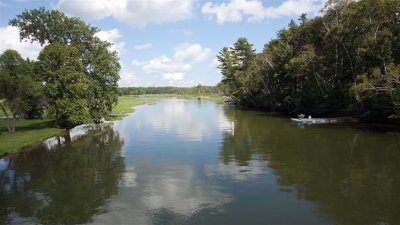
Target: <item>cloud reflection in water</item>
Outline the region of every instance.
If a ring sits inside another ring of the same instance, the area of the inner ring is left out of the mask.
[[[145,162],[134,169],[131,167],[125,175],[125,183],[121,190],[120,195],[115,197],[115,201],[111,201],[108,210],[113,213],[107,214],[102,214],[95,217],[93,222],[96,224],[123,224],[130,220],[136,224],[147,224],[162,223],[163,219],[167,220],[173,217],[176,223],[182,223],[203,210],[212,208],[222,213],[224,205],[232,201],[232,197],[228,193],[224,193],[220,187],[204,180],[198,179],[192,166],[175,162],[174,164],[164,163],[161,164]]]

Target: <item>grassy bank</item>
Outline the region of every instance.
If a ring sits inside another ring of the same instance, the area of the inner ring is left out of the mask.
[[[12,134],[7,132],[7,120],[0,120],[0,156],[9,153],[14,152],[24,147],[34,144],[39,143],[46,139],[62,133],[66,130],[64,129],[54,128],[54,123],[52,120],[44,119],[27,120],[23,119],[18,119],[16,126],[16,132]],[[132,96],[121,96],[117,105],[113,108],[113,112],[112,120],[117,120],[130,113],[134,111],[132,107],[153,102],[153,100]],[[0,113],[1,116],[4,113]]]
[[[54,122],[50,120],[22,120],[17,120],[16,132],[12,134],[7,132],[7,120],[0,120],[0,155],[17,151],[18,150],[29,145],[41,142],[41,141],[53,136],[61,133],[65,131],[64,129],[54,128]]]
[[[134,111],[133,107],[140,105],[152,103],[154,102],[153,100],[146,98],[134,96],[121,96],[120,95],[119,100],[117,105],[113,107],[112,115],[110,119],[112,120],[116,120],[120,119],[128,114],[133,112]]]

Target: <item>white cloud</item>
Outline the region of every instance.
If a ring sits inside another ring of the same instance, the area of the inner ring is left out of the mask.
[[[184,76],[184,73],[165,73],[163,74],[163,78],[164,80],[173,81],[178,81],[183,80]]]
[[[112,15],[110,8],[111,1],[107,0],[99,0],[93,1],[83,0],[60,0],[55,8],[61,10],[67,14],[73,16],[77,16],[85,20],[91,21],[95,20],[99,20]]]
[[[278,6],[274,7],[267,7],[263,5],[262,1],[258,0],[232,0],[228,3],[216,3],[208,2],[204,4],[201,10],[203,14],[207,15],[211,19],[216,19],[217,23],[222,24],[226,22],[237,22],[242,21],[245,16],[248,21],[261,21],[272,18],[277,18],[285,16],[291,16],[300,15],[303,13],[316,13],[323,7],[325,0],[287,0],[283,2]]]
[[[145,115],[145,119],[143,121],[150,124],[150,126],[164,131],[177,136],[187,138],[193,141],[203,141],[209,137],[211,130],[223,128],[225,126],[221,126],[222,121],[229,121],[229,120],[224,113],[217,110],[211,110],[207,112],[204,118],[199,118],[195,115],[191,113],[187,113],[188,109],[186,108],[191,107],[187,102],[177,99],[169,101],[174,101],[174,104],[169,104],[163,105],[159,107],[155,110],[150,111]],[[211,119],[212,123],[209,123]]]
[[[140,61],[136,59],[134,59],[133,61],[132,59],[132,63],[131,61],[132,65],[138,66],[141,66],[145,64],[147,62]]]
[[[120,34],[118,29],[111,29],[113,30],[104,31],[100,31],[95,34],[95,36],[99,37],[100,39],[105,40],[110,42],[114,42],[116,40],[122,37],[122,35]]]
[[[204,48],[199,44],[195,44],[183,43],[175,48],[174,50],[175,50],[174,58],[180,61],[182,61],[192,63],[198,63],[203,61],[208,57],[211,50],[208,48]]]
[[[120,87],[131,87],[136,85],[137,79],[135,73],[129,71],[123,70],[122,70],[120,74],[121,79],[120,79],[118,83]]]
[[[220,66],[220,63],[217,57],[215,57],[212,61],[212,62],[211,66],[216,68],[216,67]]]
[[[122,55],[125,51],[125,42],[118,42],[118,41],[122,36],[119,31],[118,29],[111,29],[113,30],[103,31],[99,31],[94,35],[104,41],[107,41],[113,44],[113,45],[110,50],[115,51],[117,51],[119,55]]]
[[[132,70],[128,69],[123,61],[120,61],[121,68],[120,73],[120,80],[118,81],[118,85],[121,87],[127,87],[136,86],[138,81],[136,75]]]
[[[19,33],[19,29],[16,27],[11,26],[7,26],[5,27],[0,27],[0,53],[1,53],[8,49],[12,49],[18,51],[21,55],[24,58],[28,58],[32,60],[35,60],[39,54],[42,48],[40,44],[36,42],[31,43],[30,41],[20,41]]]
[[[146,43],[144,44],[138,45],[134,45],[134,49],[139,50],[147,49],[152,47],[152,44],[150,43]]]
[[[137,179],[137,174],[135,172],[135,167],[127,167],[124,174],[123,178],[123,182],[125,187],[135,187],[137,186],[136,177]]]
[[[144,63],[144,65],[142,68],[144,72],[149,74],[154,73],[170,73],[174,72],[178,73],[182,73],[190,71],[192,67],[190,64],[183,62],[180,61],[176,61],[164,55],[161,56],[153,59]]]
[[[194,0],[149,0],[145,1],[129,0],[120,0],[116,1],[108,0],[86,1],[76,0],[60,0],[55,7],[70,15],[77,16],[89,21],[98,20],[111,16],[123,22],[139,26],[145,26],[148,24],[158,24],[166,22],[171,22],[178,21],[190,18],[192,14]]]
[[[164,80],[168,80],[171,82],[183,81],[184,77],[187,72],[191,71],[194,65],[202,62],[207,59],[210,54],[211,50],[209,48],[205,48],[198,44],[183,43],[174,48],[174,54],[171,58],[164,55],[154,58],[148,61],[133,60],[131,64],[138,66],[142,66],[143,71],[148,74],[162,74]]]
[[[179,161],[175,161],[167,166],[165,163],[141,158],[141,160],[152,164],[151,168],[143,164],[134,168],[135,180],[133,186],[121,186],[119,201],[111,201],[107,206],[108,211],[116,212],[111,215],[107,214],[99,214],[93,216],[93,224],[109,224],[124,223],[120,221],[134,221],[134,223],[143,225],[154,224],[154,213],[162,212],[167,209],[169,214],[174,215],[174,224],[186,224],[199,214],[207,210],[213,209],[216,215],[223,215],[225,205],[233,201],[232,195],[214,182],[209,182],[197,178],[196,170],[190,165],[186,165]]]

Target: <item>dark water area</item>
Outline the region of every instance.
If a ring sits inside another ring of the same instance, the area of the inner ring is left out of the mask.
[[[255,111],[236,109],[211,102],[171,99],[158,101],[157,104],[137,107],[134,113],[108,128],[79,130],[63,137],[54,138],[30,150],[0,159],[0,224],[235,224],[338,224],[349,225],[386,224],[395,225],[400,223],[400,134],[396,132],[383,132],[346,126],[313,125],[301,127],[285,118]]]

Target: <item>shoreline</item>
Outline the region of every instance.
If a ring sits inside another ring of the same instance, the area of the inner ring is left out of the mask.
[[[56,128],[52,126],[52,120],[45,119],[29,120],[20,119],[16,122],[20,124],[17,127],[17,132],[13,134],[7,133],[3,127],[6,125],[6,120],[1,120],[0,123],[4,131],[0,132],[0,159],[10,154],[17,153],[30,147],[41,143],[49,139],[63,135],[70,130],[75,128],[67,130],[60,128]],[[141,105],[154,104],[157,99],[169,99],[173,98],[195,100],[205,100],[214,102],[218,104],[223,103],[222,99],[217,96],[197,96],[175,95],[141,95],[137,96],[133,95],[128,95],[126,96],[121,96],[117,105],[113,110],[109,118],[103,123],[97,124],[97,126],[104,127],[112,126],[114,122],[122,119],[135,111],[134,107]],[[314,124],[321,127],[328,126],[347,126],[354,129],[369,130],[381,132],[400,132],[400,123],[396,123],[377,121],[366,121],[359,118],[359,121],[350,123],[326,124]],[[235,108],[241,110],[251,110],[271,114],[271,116],[277,116],[286,118],[289,122],[291,119],[290,115],[280,112],[269,111],[258,108],[253,108],[236,106]],[[90,126],[94,124],[86,124]],[[82,124],[77,126],[82,126]]]
[[[52,138],[62,136],[67,132],[79,126],[85,125],[85,124],[81,124],[67,130],[62,128],[57,128],[53,126],[53,120],[47,119],[32,119],[34,120],[19,119],[17,122],[17,131],[14,133],[8,133],[6,129],[6,120],[0,120],[0,159],[5,157],[9,154],[18,153]],[[113,116],[105,123],[97,124],[98,126],[105,127],[111,126],[114,121],[120,120],[124,117],[134,112],[134,107],[141,105],[152,103],[152,101],[143,98],[139,99],[137,97],[131,98],[133,97],[125,98],[124,96],[120,96],[119,102],[112,111],[115,116]],[[92,124],[86,124],[87,126]]]

